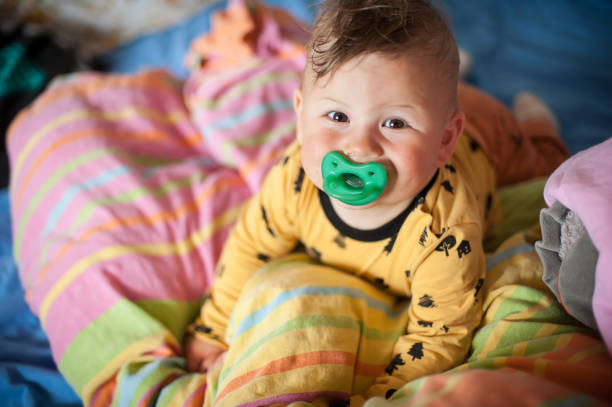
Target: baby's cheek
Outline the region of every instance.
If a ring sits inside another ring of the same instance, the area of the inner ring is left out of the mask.
[[[322,186],[321,177],[321,159],[318,158],[319,155],[316,151],[304,149],[302,151],[302,166],[305,172],[306,176],[318,187]]]

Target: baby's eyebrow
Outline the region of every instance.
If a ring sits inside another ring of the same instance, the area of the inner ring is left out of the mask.
[[[327,97],[323,97],[322,100],[328,101],[339,104],[346,104],[343,101],[329,97],[325,96]]]
[[[387,106],[397,108],[401,108],[413,110],[417,109],[412,105],[407,103],[399,103],[395,104],[390,104]]]

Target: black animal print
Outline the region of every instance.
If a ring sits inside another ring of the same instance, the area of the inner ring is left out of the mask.
[[[262,261],[267,262],[270,260],[270,256],[263,253],[258,253],[257,256],[258,259]]]
[[[421,359],[423,356],[423,344],[422,342],[418,342],[414,344],[413,344],[408,353],[411,356],[413,361],[416,359]]]
[[[477,297],[478,294],[483,285],[484,281],[484,279],[483,278],[479,278],[477,283],[475,287],[475,292],[474,297]]]
[[[435,250],[440,252],[445,251],[446,257],[450,256],[448,251],[454,247],[456,243],[456,238],[452,235],[450,235],[445,238],[440,243],[436,248]]]
[[[428,308],[432,308],[435,307],[435,303],[433,299],[430,295],[426,294],[425,294],[419,298],[418,305],[422,307]]]
[[[197,324],[194,326],[194,330],[197,332],[203,333],[205,334],[209,334],[212,332],[212,328],[209,327],[201,324]]]
[[[400,354],[396,354],[392,360],[386,368],[385,367],[385,372],[390,375],[393,374],[394,370],[397,370],[399,365],[400,366],[405,365],[405,363],[402,359]]]
[[[469,254],[471,251],[471,247],[469,241],[465,240],[462,240],[458,246],[457,249],[458,257],[461,258],[465,255]]]
[[[452,194],[454,193],[454,190],[452,186],[448,180],[446,180],[442,182],[441,185],[444,189]]]
[[[384,279],[382,278],[375,278],[374,282],[376,286],[380,288],[385,290],[389,288],[389,285],[385,283]]]
[[[298,177],[294,183],[294,191],[295,193],[299,193],[301,190],[304,178],[305,173],[303,168],[300,168],[300,170],[298,176]]]
[[[339,247],[343,249],[347,248],[346,247],[345,236],[341,234],[339,234],[334,238],[333,242]]]
[[[274,232],[271,227],[265,208],[262,205],[261,208],[262,217],[266,225],[266,227],[269,233],[274,237],[276,237],[275,233]]]
[[[308,247],[310,248],[306,248],[307,251],[310,256],[320,262],[321,260],[322,255],[320,251],[313,247]]]
[[[385,394],[385,398],[388,399],[390,399],[397,390],[395,389],[389,389]]]
[[[425,227],[422,232],[419,238],[419,244],[422,246],[424,246],[427,240],[428,236],[427,227]]]
[[[394,245],[397,237],[397,233],[390,238],[390,239],[389,243],[384,247],[384,251],[388,254],[392,251]]]
[[[478,151],[479,147],[478,143],[476,141],[472,140],[470,142],[470,147],[472,151],[473,152],[474,152]]]

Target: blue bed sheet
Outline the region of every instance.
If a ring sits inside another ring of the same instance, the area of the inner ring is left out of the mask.
[[[60,375],[53,361],[46,336],[42,330],[38,318],[31,313],[24,299],[24,292],[18,278],[17,269],[12,254],[8,191],[4,190],[0,192],[0,305],[0,366],[0,404],[4,406],[76,406],[81,405],[79,398]]]
[[[446,0],[444,2],[459,43],[472,55],[474,65],[468,80],[509,104],[518,91],[531,90],[549,103],[559,119],[563,136],[573,153],[610,138],[612,123],[612,3],[606,0],[557,0],[518,0],[509,2]],[[8,193],[5,189],[0,194],[0,398],[3,406],[65,406],[80,405],[79,399],[58,373],[52,359],[47,340],[38,320],[30,311],[25,303],[12,254]],[[210,28],[209,14],[226,6],[226,1],[219,1],[206,7],[183,24],[140,38],[105,55],[100,60],[109,71],[130,73],[148,67],[165,68],[179,77],[186,77],[187,72],[181,62],[192,39]],[[267,0],[267,4],[284,7],[308,25],[314,19],[314,0]]]

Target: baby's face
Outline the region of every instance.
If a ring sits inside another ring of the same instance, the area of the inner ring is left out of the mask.
[[[407,56],[392,58],[383,54],[374,53],[348,61],[333,74],[314,81],[312,72],[306,71],[302,90],[296,91],[295,104],[298,117],[297,137],[302,147],[302,159],[305,172],[316,186],[322,190],[321,160],[328,152],[337,151],[355,163],[378,162],[387,170],[387,182],[384,191],[376,200],[365,206],[386,205],[390,207],[405,207],[412,199],[429,181],[437,169],[448,161],[453,152],[458,134],[463,128],[463,115],[455,112],[449,98],[448,81],[441,79],[433,64],[424,58],[416,56]]]

